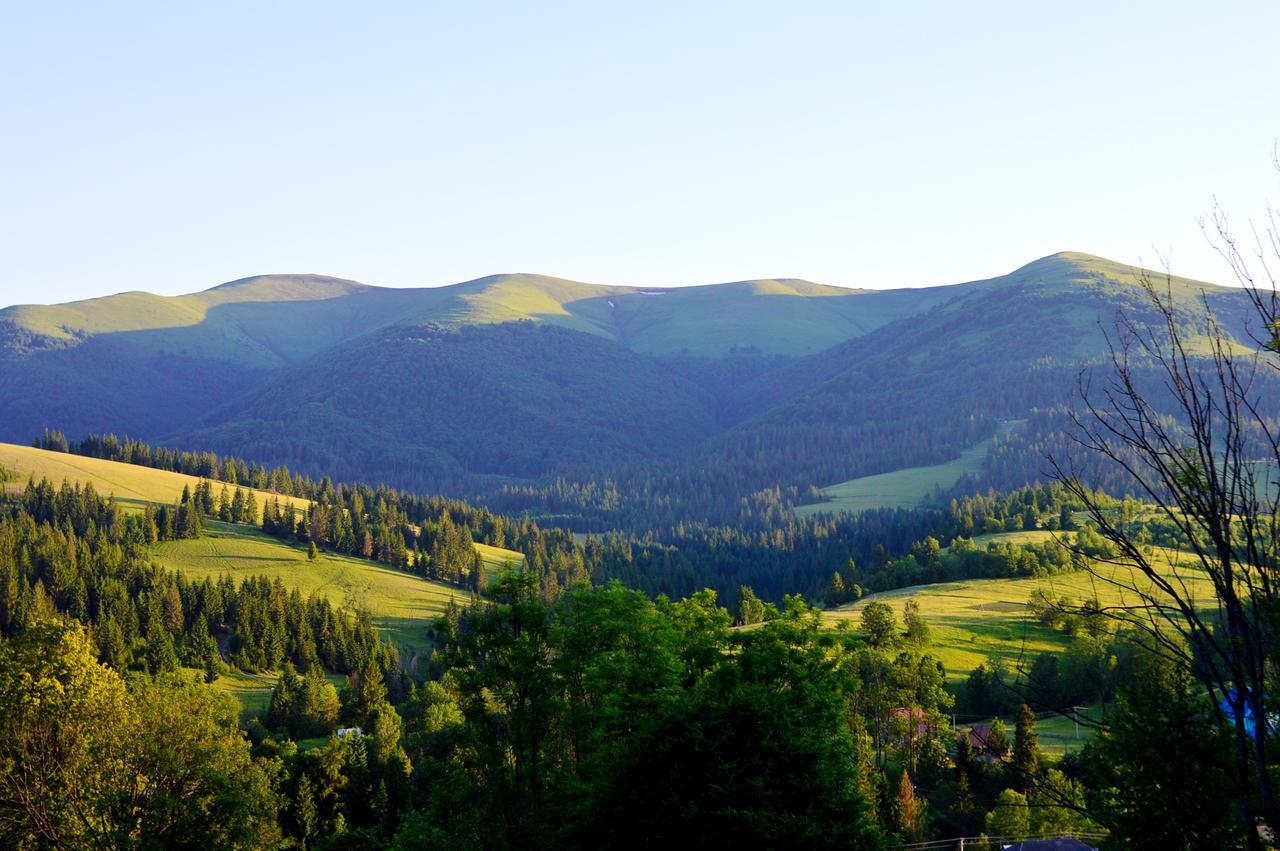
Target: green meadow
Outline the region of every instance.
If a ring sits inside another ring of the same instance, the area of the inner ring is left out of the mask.
[[[850,480],[823,488],[824,501],[795,507],[796,514],[803,517],[818,513],[854,513],[877,508],[913,508],[937,489],[947,489],[953,486],[965,475],[979,473],[993,439],[988,439],[968,449],[957,458],[942,464],[908,468]]]
[[[1038,653],[1065,651],[1074,639],[1037,621],[1027,605],[1032,592],[1040,588],[1056,597],[1066,596],[1076,600],[1095,597],[1104,605],[1136,601],[1133,593],[1124,591],[1115,583],[1133,579],[1129,567],[1096,565],[1097,577],[1087,570],[1041,578],[1011,579],[978,579],[911,587],[870,595],[852,604],[824,612],[826,622],[838,628],[858,629],[862,609],[873,600],[890,604],[901,621],[905,604],[913,599],[932,628],[930,651],[945,667],[949,686],[958,688],[974,668],[992,658],[1001,659],[1011,671],[1030,663]],[[1049,715],[1037,721],[1040,746],[1048,754],[1057,756],[1079,749],[1092,735],[1092,730],[1065,717]],[[1165,570],[1180,577],[1198,600],[1212,601],[1212,589],[1207,577],[1190,565],[1188,557],[1175,551],[1161,551]],[[981,545],[994,540],[1016,543],[1043,542],[1055,533],[1039,531],[990,534],[974,540]],[[1095,705],[1082,710],[1087,716],[1097,716],[1101,709]],[[961,718],[958,726],[964,728],[978,721]]]
[[[217,577],[228,573],[238,581],[254,575],[280,580],[288,587],[306,595],[313,593],[324,595],[333,603],[363,608],[369,612],[376,626],[407,654],[406,662],[427,649],[426,628],[428,622],[443,613],[450,599],[462,604],[470,594],[461,588],[427,580],[383,565],[347,556],[321,552],[315,561],[309,561],[305,548],[284,543],[253,528],[207,520],[205,536],[197,539],[162,542],[155,547],[155,560],[168,569],[179,570],[191,578]]]
[[[242,721],[255,717],[263,718],[266,714],[270,703],[272,690],[278,680],[278,673],[267,673],[255,674],[232,669],[222,673],[212,685],[215,690],[230,697],[239,704]],[[343,676],[326,673],[326,679],[339,689],[344,685],[345,680]],[[203,672],[193,669],[184,669],[195,680],[203,683]]]
[[[14,472],[17,477],[7,486],[13,489],[22,488],[29,476],[38,479],[47,478],[57,486],[64,480],[92,484],[100,494],[113,496],[127,508],[140,509],[146,503],[174,503],[180,496],[184,487],[194,488],[201,480],[197,477],[169,471],[0,442],[0,466]],[[303,510],[309,504],[307,500],[292,497],[278,496],[281,501]],[[278,495],[264,491],[254,490],[259,507],[265,500]],[[218,492],[219,483],[214,482],[214,494]]]
[[[957,686],[975,667],[993,657],[1001,658],[1013,669],[1023,657],[1028,662],[1041,652],[1067,649],[1072,639],[1065,634],[1042,625],[1028,610],[1028,600],[1035,589],[1042,589],[1056,597],[1066,596],[1076,600],[1094,597],[1105,606],[1136,602],[1134,595],[1115,584],[1132,580],[1130,568],[1097,564],[1095,572],[1081,571],[1041,578],[965,580],[906,588],[869,595],[854,603],[823,613],[833,627],[847,621],[856,630],[862,609],[874,600],[890,604],[901,619],[906,602],[913,599],[932,628],[932,651],[945,665],[949,683]],[[1209,602],[1213,599],[1210,581],[1189,563],[1187,556],[1164,550],[1163,564],[1168,572],[1181,577],[1196,598]],[[1011,533],[1019,536],[1039,533]],[[1008,535],[986,537],[1005,539]]]
[[[857,478],[822,488],[823,501],[795,507],[796,514],[803,517],[819,513],[852,513],[881,508],[915,508],[938,489],[946,490],[952,488],[963,476],[981,473],[989,450],[997,439],[1023,424],[1025,420],[1010,420],[1001,423],[995,435],[967,449],[956,458],[940,464],[906,468],[885,473]]]
[[[451,599],[462,606],[470,595],[467,590],[415,576],[382,564],[343,555],[322,552],[314,562],[307,558],[307,549],[269,536],[254,527],[205,519],[205,535],[198,539],[162,542],[153,549],[154,561],[194,579],[230,575],[238,581],[251,576],[265,576],[303,594],[320,593],[336,604],[359,607],[369,612],[374,626],[400,650],[406,665],[411,671],[432,646],[426,635],[429,622],[443,613]],[[100,493],[113,496],[129,510],[139,510],[147,503],[173,503],[186,485],[193,488],[200,479],[168,471],[8,444],[0,444],[0,466],[17,474],[5,487],[19,490],[30,476],[54,481],[91,482]],[[238,699],[245,713],[252,715],[264,709],[277,675],[235,672],[219,677],[218,688]],[[490,576],[508,565],[523,565],[523,553],[476,543]],[[307,500],[280,497],[298,508],[306,507]],[[275,494],[257,491],[259,505]]]

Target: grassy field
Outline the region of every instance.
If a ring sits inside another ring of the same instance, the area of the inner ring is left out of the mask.
[[[216,577],[228,573],[239,580],[253,575],[282,580],[289,589],[297,588],[302,594],[321,593],[338,605],[351,604],[369,610],[375,625],[407,653],[406,662],[428,648],[424,626],[442,613],[451,598],[463,604],[469,593],[456,587],[429,581],[376,563],[337,554],[323,553],[313,562],[302,547],[289,545],[251,528],[209,520],[206,524],[206,535],[200,539],[162,542],[155,548],[155,560],[166,568],[178,570],[193,578]]]
[[[1114,585],[1083,571],[1039,579],[977,579],[913,587],[870,595],[857,602],[823,614],[832,626],[848,620],[856,629],[862,608],[874,600],[890,604],[901,618],[906,601],[915,599],[933,631],[931,651],[942,660],[952,685],[959,683],[976,667],[990,657],[998,657],[1014,668],[1022,656],[1029,660],[1040,652],[1062,650],[1070,645],[1070,637],[1041,625],[1030,613],[1026,605],[1032,592],[1039,587],[1056,596],[1066,596],[1076,599],[1095,596],[1104,604],[1118,604],[1130,598]],[[1208,579],[1182,562],[1176,569],[1196,596],[1208,602],[1213,596]],[[1103,575],[1123,580],[1129,576],[1127,568],[1098,566]],[[1169,553],[1163,562],[1173,572],[1176,554]]]
[[[913,587],[870,595],[853,604],[823,613],[827,623],[837,626],[843,622],[856,630],[862,609],[873,600],[890,604],[901,619],[906,601],[915,600],[932,629],[931,653],[938,657],[946,668],[949,686],[958,687],[973,669],[993,657],[1002,659],[1011,670],[1028,665],[1038,653],[1065,651],[1073,640],[1065,634],[1042,625],[1028,610],[1027,602],[1032,592],[1039,588],[1059,597],[1064,595],[1076,599],[1095,596],[1104,604],[1115,604],[1131,598],[1114,585],[1083,571],[1039,579],[980,579]],[[1048,716],[1036,722],[1042,750],[1056,757],[1081,747],[1093,733],[1064,717]],[[1190,568],[1186,559],[1171,551],[1164,554],[1164,565],[1172,573],[1175,569],[1199,599],[1212,600],[1211,586],[1205,576]],[[997,540],[1023,543],[1050,538],[1050,532],[1014,532],[979,537],[978,542]],[[1125,580],[1129,575],[1127,568],[1098,566],[1101,576]],[[961,729],[980,721],[960,718]],[[1090,706],[1084,713],[1096,716],[1100,708]],[[1011,731],[1014,719],[1006,719]]]
[[[212,685],[214,689],[231,697],[240,705],[242,721],[254,717],[265,717],[270,703],[271,692],[279,678],[278,672],[252,674],[232,669],[221,674]],[[326,674],[326,679],[339,689],[344,685],[345,677],[334,674]],[[184,669],[196,682],[204,682],[202,670]],[[327,739],[319,739],[322,744]]]
[[[215,690],[228,695],[240,704],[242,721],[253,717],[261,717],[265,715],[270,702],[271,691],[278,678],[278,674],[252,674],[236,670],[231,670],[219,676],[212,685]],[[189,669],[192,676],[200,682],[204,682],[202,672]]]
[[[48,479],[58,485],[65,479],[74,482],[91,482],[101,494],[114,496],[125,508],[140,509],[146,503],[171,503],[180,497],[183,487],[194,487],[200,482],[200,478],[168,471],[4,443],[0,443],[0,467],[16,473],[14,480],[5,485],[11,490],[22,489],[29,476]],[[521,566],[525,557],[521,553],[477,543],[476,548],[488,568],[495,569],[507,561]],[[260,508],[267,499],[278,497],[281,501],[301,510],[310,505],[308,500],[254,490]],[[215,497],[220,489],[220,483],[213,482]]]
[[[151,468],[4,443],[0,443],[0,466],[16,473],[16,479],[8,484],[9,489],[19,489],[24,486],[29,476],[48,479],[58,486],[64,479],[74,482],[91,482],[102,495],[112,495],[125,507],[139,509],[146,503],[173,503],[179,498],[184,487],[194,488],[201,480],[197,477]],[[309,504],[308,500],[280,496],[280,500],[302,510]],[[277,495],[254,490],[260,507],[266,499]],[[215,497],[221,485],[214,482]]]
[[[281,580],[289,589],[297,588],[302,594],[321,593],[337,605],[357,605],[369,611],[376,627],[400,648],[409,667],[427,650],[426,624],[443,612],[451,598],[461,603],[469,596],[466,590],[416,577],[381,564],[338,554],[323,553],[313,562],[308,560],[306,550],[266,535],[254,527],[206,520],[206,535],[200,539],[162,542],[154,549],[154,559],[166,568],[178,570],[195,579],[229,574],[238,579],[259,575]],[[8,444],[0,444],[0,466],[16,473],[16,478],[6,486],[12,490],[24,486],[28,476],[93,483],[100,493],[114,495],[122,505],[139,511],[145,503],[172,503],[186,486],[194,487],[200,479],[172,472]],[[492,574],[507,564],[522,565],[524,558],[519,552],[478,544],[474,545]],[[263,686],[252,675],[224,678],[227,691],[257,694]],[[307,506],[307,500],[286,498],[298,508]],[[272,494],[258,492],[259,505]],[[269,676],[265,687],[268,693],[275,676]],[[253,700],[241,700],[250,709]]]
[[[938,488],[945,490],[954,486],[963,476],[981,472],[986,456],[996,437],[1022,424],[1023,420],[1001,422],[997,435],[972,446],[955,459],[941,464],[900,469],[886,473],[857,478],[823,488],[824,501],[795,507],[796,514],[803,517],[818,513],[854,513],[877,508],[913,508]]]
[[[496,570],[508,565],[518,567],[523,566],[525,557],[522,553],[476,542],[474,546],[484,562],[487,573],[491,575]]]

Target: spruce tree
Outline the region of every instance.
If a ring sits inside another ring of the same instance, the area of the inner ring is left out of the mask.
[[[232,504],[228,487],[224,484],[221,489],[218,501],[218,518],[224,522],[228,522],[232,520]]]
[[[1012,774],[1011,779],[1014,788],[1025,794],[1030,790],[1034,783],[1039,762],[1038,736],[1035,730],[1035,715],[1029,706],[1024,703],[1019,708],[1016,719],[1013,761],[1011,767]]]

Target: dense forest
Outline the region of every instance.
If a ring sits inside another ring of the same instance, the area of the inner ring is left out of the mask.
[[[949,578],[1040,575],[1063,568],[1061,549],[1002,544],[977,556],[936,558],[938,551],[961,539],[994,532],[1073,529],[1071,514],[1080,503],[1057,484],[954,498],[933,508],[872,510],[855,515],[822,514],[801,518],[786,509],[777,490],[763,493],[741,513],[748,522],[733,526],[684,522],[638,534],[611,533],[589,536],[581,543],[561,528],[544,528],[524,517],[513,519],[461,501],[424,496],[382,486],[335,484],[326,478],[318,482],[281,466],[273,469],[212,453],[179,452],[108,434],[71,442],[59,432],[47,432],[34,442],[42,448],[155,467],[312,500],[307,512],[296,512],[269,498],[262,508],[261,525],[268,534],[382,562],[466,587],[483,587],[470,541],[519,551],[542,581],[547,597],[581,579],[619,579],[629,587],[679,598],[709,587],[731,602],[745,585],[762,598],[778,603],[786,593],[804,593],[814,600],[827,600],[833,572],[846,587],[875,591]],[[239,520],[250,496],[207,483],[193,497],[205,515]]]
[[[266,583],[188,582],[145,564],[146,523],[86,488],[54,488],[45,481],[5,501],[1,527],[5,639],[1,645],[0,834],[10,846],[168,845],[343,847],[618,847],[690,840],[713,847],[879,847],[933,833],[1002,835],[1096,829],[1085,808],[1120,837],[1151,830],[1150,796],[1109,797],[1124,772],[1158,770],[1144,761],[1153,733],[1137,721],[1156,710],[1172,722],[1159,735],[1196,741],[1176,762],[1220,781],[1217,804],[1203,800],[1177,821],[1232,847],[1239,840],[1228,807],[1232,790],[1215,732],[1186,684],[1101,622],[1067,627],[1122,659],[1106,687],[1123,720],[1076,758],[1051,765],[1037,749],[1033,708],[1022,706],[1011,734],[996,719],[978,750],[964,737],[953,759],[943,667],[929,654],[929,626],[915,609],[900,624],[885,604],[868,605],[857,630],[824,630],[816,612],[795,596],[763,609],[758,626],[740,630],[712,592],[658,601],[618,584],[577,585],[550,600],[534,572],[511,572],[489,585],[485,597],[435,623],[437,678],[409,681],[363,619]],[[281,669],[267,714],[242,734],[227,703],[200,683],[218,678],[228,666]],[[993,673],[971,676],[963,696],[971,709],[1000,710],[1020,693]],[[1191,794],[1162,766],[1161,814]],[[1036,671],[1037,684],[1068,682]],[[323,674],[346,674],[338,690]]]

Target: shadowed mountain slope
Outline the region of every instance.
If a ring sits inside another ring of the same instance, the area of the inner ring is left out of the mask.
[[[1104,332],[1119,309],[1143,316],[1142,270],[1083,254],[1060,252],[996,278],[950,286],[890,291],[848,290],[784,278],[672,289],[601,286],[535,275],[498,275],[440,288],[388,289],[322,276],[264,276],[236,281],[194,295],[169,298],[133,293],[50,307],[20,306],[0,310],[0,438],[24,442],[47,425],[77,435],[104,430],[290,464],[309,472],[464,492],[563,474],[625,478],[655,498],[692,489],[718,496],[728,505],[762,487],[823,485],[903,467],[944,462],[992,433],[995,422],[1068,400],[1080,369],[1106,355]],[[1242,341],[1247,304],[1239,291],[1176,278],[1168,283],[1191,329],[1206,299]]]

